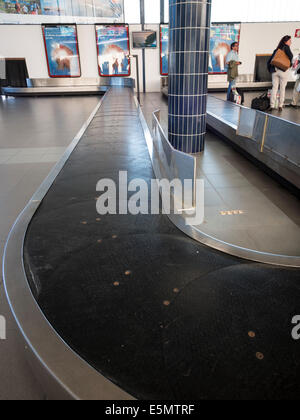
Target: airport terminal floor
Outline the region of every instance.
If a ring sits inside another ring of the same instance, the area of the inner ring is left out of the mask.
[[[96,97],[66,98],[13,98],[0,97],[0,171],[1,175],[0,190],[0,235],[1,259],[8,234],[17,217],[58,160],[100,100]],[[0,374],[2,379],[0,383],[0,400],[11,399],[44,399],[44,393],[36,382],[26,362],[22,350],[22,344],[17,333],[18,329],[6,301],[1,275],[0,298],[0,312],[7,319],[8,339],[2,342],[0,348],[1,357]]]
[[[184,415],[201,417],[202,400],[244,401],[300,400],[300,0],[85,0],[0,0],[0,262],[0,400],[69,401],[99,401],[99,415],[126,415],[134,418],[149,415]]]
[[[25,237],[24,250],[25,271],[32,295],[52,328],[65,345],[89,366],[114,385],[99,393],[80,382],[80,370],[72,373],[74,395],[81,399],[98,398],[154,400],[253,399],[296,399],[300,391],[299,353],[297,344],[290,339],[290,323],[299,306],[299,268],[261,264],[218,251],[187,236],[176,227],[166,215],[98,215],[95,204],[98,197],[95,186],[100,179],[109,178],[118,182],[119,170],[127,170],[129,179],[143,178],[148,184],[155,176],[147,147],[146,136],[131,88],[111,88],[104,97],[7,99],[1,102],[5,122],[1,127],[1,169],[4,180],[1,184],[1,204],[5,210],[1,211],[2,246],[14,220],[96,107],[100,106],[80,140],[32,217]],[[290,217],[295,229],[299,226],[299,202],[296,197],[212,133],[208,133],[206,155],[213,159],[215,144],[219,144],[218,163],[221,156],[234,166],[236,162],[252,175],[251,183],[269,196],[283,194],[286,208],[280,207]],[[6,385],[0,392],[1,398],[40,399],[49,397],[37,383],[22,357],[16,359],[16,349],[2,348],[6,362],[0,366]],[[166,130],[167,103],[160,93],[142,95],[141,109],[152,131],[152,113],[160,107],[162,125]],[[224,185],[214,186],[212,178],[208,183],[211,213],[215,207],[215,193],[221,196]],[[23,326],[33,343],[38,337],[26,328],[35,329],[34,310],[27,314]],[[8,335],[17,334],[2,292],[1,301],[9,322]],[[60,373],[54,350],[48,351],[49,362],[56,374]],[[40,355],[44,358],[50,341],[46,340],[48,332],[41,333],[45,341],[39,344]],[[17,118],[20,108],[22,125],[28,132],[19,133]],[[203,176],[211,176],[212,160],[201,169],[209,171]],[[6,342],[14,346],[13,339]]]

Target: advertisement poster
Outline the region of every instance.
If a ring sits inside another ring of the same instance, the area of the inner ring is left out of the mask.
[[[231,50],[231,44],[234,42],[239,42],[240,34],[240,24],[216,24],[211,27],[210,47],[209,66],[209,74],[223,74],[227,73],[226,58]]]
[[[81,73],[79,56],[76,25],[44,25],[43,30],[46,53],[49,75],[51,77],[80,77]]]
[[[239,42],[241,24],[214,24],[211,28],[210,48],[209,65],[209,74],[227,74],[226,58],[231,49],[231,44],[234,42]],[[161,76],[168,76],[168,53],[169,33],[169,29],[167,25],[162,25],[160,33],[161,33]]]
[[[96,25],[96,32],[98,56],[99,76],[109,77],[108,76],[120,77],[130,76],[130,61],[129,57],[130,53],[129,40],[129,29],[128,25]]]
[[[69,17],[73,17],[77,18],[78,23],[112,23],[124,23],[124,0],[0,0],[0,23],[31,24],[35,24],[39,23],[44,24],[51,22],[51,17],[55,16],[60,17],[59,22],[63,23],[65,22],[70,23]],[[35,14],[35,18],[30,16]],[[81,18],[87,18],[86,21]],[[48,19],[44,17],[49,17]]]
[[[168,64],[169,54],[168,50],[169,42],[169,28],[166,24],[165,26],[161,26],[160,31],[160,35],[161,55],[161,75],[163,76],[167,76],[168,74]]]
[[[26,0],[28,1],[18,0],[13,1],[5,0],[0,0],[0,13],[12,14],[23,15],[38,15],[42,14],[41,5],[41,4],[40,0]]]

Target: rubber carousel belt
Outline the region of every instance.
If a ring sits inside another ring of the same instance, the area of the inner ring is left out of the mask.
[[[128,171],[128,179],[141,178],[149,183],[154,176],[143,132],[130,89],[114,88],[107,94],[99,111],[82,139],[41,204],[30,225],[26,236],[24,257],[27,275],[34,297],[50,323],[67,344],[93,367],[130,394],[140,399],[225,399],[298,398],[300,391],[300,359],[299,344],[291,338],[291,318],[300,311],[300,293],[299,270],[281,268],[252,263],[220,253],[194,241],[183,234],[163,215],[108,215],[100,217],[96,211],[96,183],[103,178],[111,178],[117,182],[120,170]]]

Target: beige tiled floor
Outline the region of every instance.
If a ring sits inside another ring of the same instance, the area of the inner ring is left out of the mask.
[[[65,149],[64,147],[54,147],[52,148],[41,148],[5,149],[0,149],[0,164],[12,165],[13,164],[39,163],[56,162],[61,156],[64,153]]]
[[[70,143],[98,103],[99,99],[95,97],[79,98],[71,98],[11,99],[3,101],[0,97],[0,253],[1,261],[6,239],[12,225],[31,197]],[[0,273],[0,314],[6,318],[7,326],[7,339],[0,342],[0,400],[40,400],[46,398],[38,382],[34,377],[24,357],[23,344],[19,334],[18,329],[12,316],[5,296],[2,278]]]
[[[206,144],[204,153],[198,156],[198,169],[199,177],[205,180],[205,223],[198,227],[201,231],[213,236],[219,240],[242,247],[262,252],[294,256],[300,256],[300,201],[292,194],[273,179],[237,152],[228,144],[209,132],[206,138]],[[149,127],[152,128],[152,112],[161,108],[161,122],[163,129],[167,134],[167,102],[162,95],[153,93],[142,95],[142,108]],[[222,212],[241,209],[242,214],[222,215]]]

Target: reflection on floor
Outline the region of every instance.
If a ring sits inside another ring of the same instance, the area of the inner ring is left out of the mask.
[[[300,256],[300,201],[278,183],[237,152],[230,145],[209,132],[206,139],[206,148],[204,154],[198,156],[198,176],[205,179],[205,203],[206,213],[204,225],[199,226],[203,232],[213,236],[225,242],[249,249],[275,254],[293,256]],[[161,109],[161,120],[163,128],[167,133],[167,101],[159,94],[147,94],[142,96],[142,108],[149,126],[152,127],[151,119],[153,110]]]

